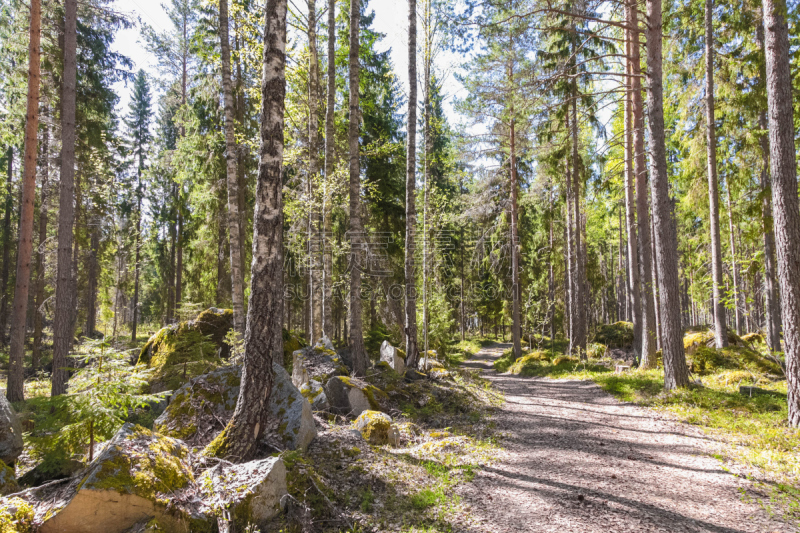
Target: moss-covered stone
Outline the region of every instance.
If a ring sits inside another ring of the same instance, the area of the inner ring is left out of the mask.
[[[691,353],[687,353],[687,362],[692,372],[703,375],[723,370],[738,370],[778,376],[782,374],[782,369],[777,362],[767,358],[749,348],[733,346],[719,350],[705,346],[701,346],[694,349]]]
[[[359,430],[365,440],[375,445],[380,445],[387,444],[389,439],[389,432],[392,425],[392,419],[387,414],[377,411],[370,410],[362,412],[354,423],[355,428]]]
[[[184,440],[193,446],[206,447],[206,453],[217,457],[224,456],[224,450],[215,450],[224,444],[225,436],[220,432],[230,419],[237,404],[241,377],[241,366],[229,366],[196,378],[177,390],[166,410],[155,422],[156,431]],[[292,385],[290,376],[279,364],[275,364],[273,387],[269,400],[272,428],[269,428],[267,437],[277,439],[276,444],[282,449],[306,448],[316,435],[311,406],[296,387]],[[214,453],[210,452],[211,448],[215,449]]]
[[[15,477],[15,470],[4,463],[0,462],[0,494],[4,495],[11,494],[19,490],[19,486]]]
[[[598,330],[592,342],[605,345],[610,348],[627,348],[632,346],[634,338],[633,324],[629,322],[621,322],[616,323],[601,325]]]
[[[224,359],[230,351],[224,340],[228,332],[233,326],[233,311],[211,308],[200,313],[196,319],[163,328],[149,339],[140,352],[138,364],[153,369],[150,379],[150,393],[176,389],[189,380],[212,370],[224,363]]]
[[[308,345],[300,333],[288,330],[284,328],[282,331],[283,343],[283,367],[291,374],[293,370],[293,353]]]
[[[715,334],[713,330],[707,329],[699,329],[696,331],[689,331],[684,337],[684,348],[687,354],[694,353],[699,347],[713,347],[715,343]],[[728,342],[730,347],[741,347],[745,346],[745,342],[733,330],[728,330]]]
[[[8,499],[4,498],[0,501],[0,533],[31,533],[33,530],[33,525],[35,512],[31,504],[17,497]]]
[[[169,524],[169,532],[210,531],[208,520],[195,519],[191,512],[167,511],[168,505],[177,492],[194,487],[193,456],[184,443],[131,424],[125,424],[100,454],[89,466],[86,474],[69,494],[62,497],[65,504],[45,520],[39,530],[43,533],[54,533],[64,531],[78,531],[93,533],[121,531],[155,516]]]

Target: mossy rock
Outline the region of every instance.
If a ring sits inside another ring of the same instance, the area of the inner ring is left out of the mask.
[[[194,377],[207,373],[221,365],[229,352],[229,348],[224,340],[228,332],[233,326],[233,311],[211,308],[200,313],[196,319],[163,328],[149,339],[140,352],[138,364],[154,370],[149,379],[151,393],[176,389]]]
[[[714,330],[708,329],[697,331],[691,331],[684,336],[684,349],[687,354],[691,353],[702,347],[714,347],[715,343],[715,334]],[[729,347],[742,347],[746,345],[742,338],[738,336],[735,332],[729,329],[727,333]]]
[[[392,426],[392,418],[388,415],[379,411],[368,410],[360,414],[354,423],[355,428],[359,431],[367,442],[376,445],[383,445],[388,443],[389,439],[389,433]]]
[[[5,495],[11,494],[16,492],[19,490],[19,486],[15,477],[15,470],[4,463],[0,462],[0,494]],[[0,533],[4,530],[0,528]]]
[[[351,378],[347,376],[337,376],[330,379],[325,385],[324,390],[332,411],[337,414],[356,417],[365,411],[373,410],[378,412],[381,408],[380,402],[389,398],[385,392],[358,379]]]
[[[35,509],[30,503],[17,497],[8,499],[4,498],[0,501],[0,533],[29,533],[33,531],[35,515]]]
[[[742,341],[743,341],[749,345],[761,345],[766,344],[766,339],[764,335],[760,333],[749,333],[741,337]]]
[[[782,375],[782,368],[777,362],[767,358],[749,348],[733,346],[719,350],[711,347],[701,346],[687,354],[687,363],[692,371],[701,375],[714,373],[724,370],[742,370],[750,373],[769,374],[778,376]]]
[[[298,332],[294,331],[290,331],[284,328],[282,331],[283,343],[283,367],[291,374],[293,370],[293,353],[298,350],[307,346],[307,343],[302,335]]]
[[[632,347],[634,338],[633,323],[620,321],[612,324],[601,325],[598,329],[592,342],[604,345],[610,348],[627,348]]]
[[[140,426],[125,424],[107,445],[102,453],[89,465],[87,473],[71,493],[63,496],[63,504],[44,521],[39,530],[43,533],[52,533],[64,531],[101,532],[118,532],[154,517],[169,524],[169,532],[210,531],[211,525],[206,519],[196,523],[191,514],[166,510],[176,493],[194,486],[193,455],[182,442],[150,431]]]
[[[240,366],[229,366],[196,378],[179,389],[173,396],[167,409],[155,422],[155,429],[163,434],[184,440],[193,446],[204,447],[211,443],[229,421],[237,404],[242,371]],[[274,375],[273,387],[269,401],[272,427],[268,428],[265,438],[276,440],[280,448],[305,449],[316,435],[312,410],[309,403],[292,383],[290,377],[283,367],[276,363],[273,367]]]

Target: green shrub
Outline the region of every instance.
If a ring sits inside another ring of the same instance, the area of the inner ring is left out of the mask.
[[[619,322],[611,324],[601,325],[598,330],[592,342],[605,345],[609,348],[625,348],[632,347],[634,338],[633,324],[628,322]]]

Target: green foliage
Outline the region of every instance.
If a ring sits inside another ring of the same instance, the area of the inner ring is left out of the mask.
[[[379,359],[380,355],[380,347],[384,340],[392,342],[392,336],[386,326],[382,321],[378,320],[372,326],[364,335],[364,343],[367,353],[374,359]]]
[[[624,348],[631,347],[634,339],[633,324],[628,322],[618,322],[613,324],[601,325],[595,335],[593,342],[605,345],[610,348]]]
[[[140,393],[147,385],[152,372],[139,366],[131,366],[128,353],[111,350],[107,342],[103,339],[96,341],[86,341],[87,354],[77,361],[81,366],[70,379],[68,394],[51,398],[47,397],[30,398],[21,408],[21,417],[33,419],[35,430],[25,436],[29,452],[35,459],[46,458],[54,454],[63,457],[81,456],[85,453],[91,440],[98,443],[112,437],[128,418],[138,410],[148,410],[149,405],[163,400],[163,396]]]

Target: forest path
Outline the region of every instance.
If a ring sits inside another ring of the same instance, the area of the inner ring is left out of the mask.
[[[719,533],[790,532],[798,529],[770,517],[757,503],[744,503],[739,489],[751,490],[750,483],[725,472],[718,461],[711,456],[721,445],[698,428],[671,420],[658,412],[620,402],[589,381],[528,378],[494,372],[491,364],[511,344],[496,344],[484,349],[463,365],[484,370],[484,376],[505,394],[506,402],[494,418],[504,436],[505,453],[494,463],[483,468],[471,483],[460,486],[459,493],[470,506],[477,523],[466,531],[485,532],[665,532],[715,532]]]

